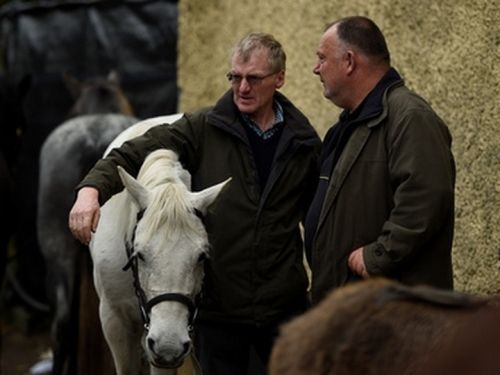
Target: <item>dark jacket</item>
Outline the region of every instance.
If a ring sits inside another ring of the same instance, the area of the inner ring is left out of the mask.
[[[232,177],[232,181],[208,214],[205,221],[211,246],[210,258],[207,262],[199,319],[261,324],[273,323],[305,308],[307,279],[302,260],[303,247],[299,226],[311,197],[317,177],[317,161],[321,141],[305,116],[278,92],[275,97],[282,105],[284,113],[284,127],[265,189],[261,193],[257,171],[240,115],[232,100],[232,92],[229,91],[211,108],[188,114],[172,125],[161,125],[150,130],[140,138],[126,143],[119,149],[112,151],[106,159],[100,161],[80,185],[98,187],[101,204],[123,188],[116,172],[116,164],[122,165],[135,176],[146,155],[155,149],[166,148],[176,151],[182,164],[192,174],[192,190],[197,191]]]
[[[383,98],[383,110],[381,114],[364,122],[355,128],[332,173],[320,216],[312,248],[312,293],[314,302],[320,301],[331,288],[343,285],[354,277],[347,266],[348,255],[357,248],[364,246],[363,254],[368,273],[397,279],[408,284],[426,284],[444,288],[453,288],[451,255],[454,221],[454,195],[455,167],[451,149],[451,137],[447,127],[424,100],[406,88],[400,80],[387,88]]]

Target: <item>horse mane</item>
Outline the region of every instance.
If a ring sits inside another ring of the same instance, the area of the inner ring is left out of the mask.
[[[181,179],[182,172],[185,172],[178,161],[178,157],[176,153],[170,150],[163,149],[152,152],[145,160],[138,176],[138,181],[152,192],[151,196],[152,200],[148,203],[147,215],[143,216],[146,221],[147,232],[146,235],[150,236],[161,227],[166,225],[169,229],[169,235],[173,236],[188,229],[195,230],[191,214],[194,209],[189,196],[189,190]]]

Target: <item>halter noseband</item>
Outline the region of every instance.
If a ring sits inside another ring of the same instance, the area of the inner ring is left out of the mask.
[[[122,269],[125,271],[131,268],[133,275],[133,284],[138,301],[142,319],[146,330],[149,330],[150,324],[150,315],[152,307],[162,302],[167,301],[177,302],[186,306],[189,312],[188,326],[188,330],[192,331],[194,322],[197,315],[197,309],[195,301],[190,297],[182,293],[164,293],[154,297],[148,301],[145,293],[140,283],[138,271],[138,260],[144,261],[142,254],[134,251],[134,245],[135,233],[138,223],[144,214],[144,210],[140,210],[137,215],[137,219],[132,236],[131,243],[126,242],[126,249],[128,261]],[[201,219],[203,219],[201,212],[195,209],[195,214]],[[198,300],[198,296],[194,299]]]

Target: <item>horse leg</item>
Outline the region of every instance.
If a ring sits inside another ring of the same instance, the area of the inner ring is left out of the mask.
[[[141,373],[141,357],[142,349],[141,345],[142,325],[130,324],[131,322],[115,312],[104,299],[100,303],[99,313],[104,335],[112,354],[117,375],[136,375]]]
[[[70,324],[69,307],[56,305],[53,319],[51,327],[51,336],[53,356],[53,366],[52,373],[55,375],[62,375],[67,364],[68,354],[68,345],[67,345],[69,333],[68,331]],[[63,293],[61,286],[57,286],[57,293]],[[61,298],[57,298],[58,301]]]
[[[78,306],[79,310],[78,316],[79,320],[77,357],[77,370],[74,375],[107,375],[114,374],[114,369],[112,357],[107,343],[102,332],[102,328],[99,318],[99,300],[93,283],[92,274],[92,265],[90,256],[88,252],[80,252],[79,302]]]
[[[59,375],[71,373],[75,364],[72,357],[74,356],[76,343],[77,327],[74,321],[74,281],[74,275],[68,275],[64,267],[56,267],[52,269],[49,268],[48,273],[52,303],[53,314],[51,326],[51,337],[53,356],[53,367],[52,374]]]

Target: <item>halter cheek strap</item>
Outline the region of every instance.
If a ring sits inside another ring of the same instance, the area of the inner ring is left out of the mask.
[[[137,215],[137,221],[132,236],[131,243],[126,242],[126,250],[128,259],[126,264],[122,269],[125,271],[131,268],[133,275],[133,284],[138,301],[141,315],[145,329],[149,331],[150,323],[150,314],[153,307],[158,304],[165,301],[177,302],[186,306],[189,312],[189,325],[188,330],[192,331],[194,321],[197,315],[197,310],[196,305],[192,298],[182,293],[164,293],[154,297],[148,301],[145,293],[140,283],[138,271],[138,260],[144,261],[143,255],[139,252],[134,252],[134,241],[137,224],[141,219],[145,211],[139,211]],[[198,216],[199,211],[195,212]]]

